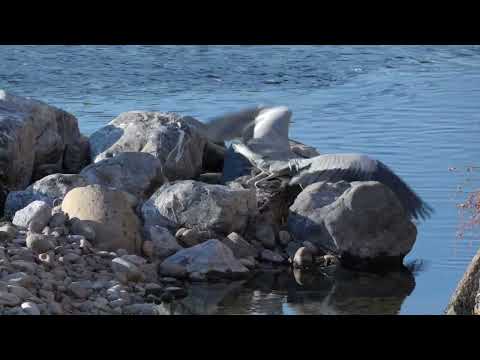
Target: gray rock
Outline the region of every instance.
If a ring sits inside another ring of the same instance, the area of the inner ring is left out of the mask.
[[[61,211],[59,212],[53,213],[53,209],[52,211],[52,216],[50,219],[49,224],[48,224],[50,228],[58,228],[63,227],[67,220],[67,219],[66,215],[62,212]]]
[[[26,243],[27,247],[37,253],[44,253],[54,248],[54,245],[50,237],[42,234],[28,233],[26,240]]]
[[[283,246],[287,246],[290,241],[292,240],[291,237],[291,236],[288,231],[283,230],[278,233],[278,235],[279,243]]]
[[[268,249],[266,249],[261,252],[261,259],[269,262],[276,263],[281,263],[285,262],[285,260],[283,256],[275,252]]]
[[[21,286],[15,285],[8,285],[7,288],[9,293],[11,293],[17,296],[22,300],[26,300],[32,298],[33,298],[33,294],[28,290],[25,288]]]
[[[65,170],[72,172],[79,171],[84,165],[84,161],[73,165],[72,158],[64,154],[70,154],[72,149],[77,151],[82,149],[82,153],[76,156],[80,159],[87,160],[87,148],[78,145],[83,141],[78,126],[77,118],[68,113],[39,101],[20,97],[0,90],[0,132],[1,136],[0,143],[0,165],[2,182],[0,184],[0,190],[6,189],[15,190],[24,189],[32,182],[47,175]],[[0,207],[3,208],[3,202]]]
[[[474,314],[476,306],[476,297],[480,288],[480,251],[479,249],[471,261],[453,293],[445,310],[445,314],[450,315],[470,315]]]
[[[139,267],[146,264],[147,261],[142,257],[132,254],[125,254],[127,255],[122,255],[121,258],[122,259],[135,265]]]
[[[88,166],[79,173],[91,184],[98,184],[128,192],[139,198],[147,198],[157,189],[163,184],[165,180],[162,171],[162,164],[159,159],[150,154],[141,152],[124,152],[116,155],[115,157],[104,159]]]
[[[25,302],[21,304],[21,307],[26,314],[29,315],[39,315],[41,314],[40,310],[36,304],[32,302]]]
[[[259,240],[263,245],[263,246],[269,249],[274,249],[275,247],[275,234],[273,228],[270,224],[257,224],[255,230],[255,235],[258,241]]]
[[[223,239],[223,243],[229,247],[232,251],[235,257],[239,259],[244,258],[250,257],[254,257],[258,256],[258,250],[242,238],[239,234],[233,232]]]
[[[195,272],[203,275],[226,276],[238,276],[247,274],[249,270],[240,263],[234,256],[232,251],[225,245],[217,239],[212,239],[205,242],[186,249],[181,250],[166,259],[160,266],[180,265],[184,266],[187,272],[190,274]]]
[[[127,315],[161,315],[161,313],[157,305],[149,303],[138,303],[136,304],[128,305],[123,307],[123,313]]]
[[[321,250],[326,250],[340,255],[342,262],[346,265],[358,267],[368,267],[376,265],[400,265],[404,256],[411,250],[416,238],[416,227],[408,218],[400,202],[389,188],[378,182],[354,182],[350,185],[343,182],[334,184],[328,183],[316,183],[308,186],[299,195],[290,209],[290,215],[288,221],[290,231],[297,240],[304,241],[309,241]]]
[[[17,231],[16,227],[9,223],[6,223],[0,226],[0,241],[9,241],[13,240],[16,236],[18,231]]]
[[[140,269],[134,264],[121,258],[114,258],[112,261],[112,268],[114,272],[117,277],[121,282],[125,283],[129,281],[143,281],[144,277]]]
[[[44,227],[47,226],[51,216],[51,208],[47,203],[38,200],[31,203],[24,208],[16,212],[12,222],[14,225],[25,228],[29,228],[30,223],[35,223],[35,232],[41,232]]]
[[[17,296],[14,294],[1,291],[0,292],[0,305],[8,306],[12,306],[11,307],[19,305],[21,303],[21,299]]]
[[[209,184],[221,184],[222,182],[222,178],[223,174],[221,172],[219,173],[205,173],[200,175],[198,179],[198,181],[203,182]]]
[[[158,273],[164,276],[176,278],[185,278],[188,274],[186,267],[184,265],[168,262],[166,263],[164,262],[159,265]]]
[[[169,181],[194,178],[200,174],[202,166],[203,155],[206,139],[202,137],[181,116],[171,113],[131,111],[121,114],[107,125],[94,133],[90,136],[91,156],[94,163],[103,159],[116,156],[120,153],[127,152],[142,152],[149,153],[159,159],[164,171],[164,175]]]
[[[317,255],[319,254],[319,250],[314,244],[309,241],[305,241],[301,244],[313,255]]]
[[[152,242],[153,247],[152,252],[153,257],[162,259],[167,257],[173,254],[183,248],[177,242],[175,238],[166,228],[155,225],[150,226],[145,226],[146,239]]]
[[[16,270],[25,272],[31,274],[35,273],[37,266],[35,263],[26,261],[24,260],[17,260],[11,262],[11,266]]]
[[[17,272],[8,275],[2,278],[2,282],[3,281],[7,282],[8,285],[13,285],[20,286],[25,288],[29,288],[33,285],[35,281],[33,277],[23,272]]]
[[[317,156],[320,155],[316,148],[309,146],[294,140],[290,139],[289,138],[289,142],[291,151],[300,156],[304,158],[312,158]]]
[[[56,173],[45,177],[37,181],[22,191],[13,191],[8,194],[5,204],[5,216],[8,218],[12,218],[17,211],[25,207],[34,201],[39,200],[43,201],[52,206],[55,201],[61,201],[68,192],[74,188],[88,185],[88,182],[81,176],[77,174],[60,174]]]
[[[202,230],[210,230],[224,235],[234,232],[242,232],[246,226],[249,218],[257,213],[255,193],[250,190],[236,190],[220,185],[211,185],[195,181],[188,180],[165,184],[152,195],[143,205],[141,210],[144,221],[148,225],[158,224],[159,219],[166,218],[179,226],[184,226],[191,229]]]
[[[254,258],[252,257],[246,257],[248,258],[243,258],[239,259],[240,263],[249,269],[251,269],[255,268],[256,264],[256,262]]]
[[[87,280],[82,280],[84,281],[76,281],[72,282],[69,286],[69,290],[72,294],[78,298],[83,299],[85,299],[92,293],[93,289],[93,284],[91,281]]]
[[[96,235],[95,231],[93,227],[89,225],[88,221],[83,221],[77,218],[73,218],[71,219],[70,220],[70,233],[73,235],[78,235],[82,236],[87,240],[92,243],[95,242],[96,236]]]
[[[313,257],[311,252],[309,249],[305,247],[300,247],[295,254],[293,261],[293,263],[294,267],[301,268],[305,268],[311,266],[313,263]]]

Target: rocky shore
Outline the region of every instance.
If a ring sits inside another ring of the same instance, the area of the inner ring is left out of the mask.
[[[198,120],[172,113],[137,111],[123,113],[88,138],[80,134],[77,119],[64,111],[35,100],[22,98],[0,91],[0,204],[4,220],[0,225],[0,314],[161,314],[159,306],[187,296],[192,284],[247,279],[263,268],[317,269],[339,263],[346,267],[356,269],[398,268],[415,243],[417,230],[394,193],[380,182],[320,182],[304,187],[281,187],[277,180],[270,181],[258,188],[246,183],[255,175],[253,170],[227,181],[224,170],[234,165],[226,144],[210,142],[198,130],[203,124]],[[303,158],[319,155],[315,148],[290,140],[291,150]]]

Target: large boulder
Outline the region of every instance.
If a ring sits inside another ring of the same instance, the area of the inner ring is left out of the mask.
[[[250,217],[257,213],[255,192],[247,189],[234,189],[221,185],[212,185],[190,180],[186,180],[165,184],[154,193],[143,205],[141,210],[144,221],[148,225],[162,225],[165,219],[179,226],[199,230],[210,230],[220,234],[227,235],[233,232],[242,233],[246,226]]]
[[[162,172],[162,163],[151,154],[139,152],[124,152],[112,158],[104,159],[98,162],[92,164],[83,169],[80,174],[91,184],[98,184],[128,192],[139,198],[145,198],[149,196],[159,187],[163,184],[164,180]]]
[[[22,191],[13,191],[8,194],[5,203],[4,215],[8,218],[12,218],[15,212],[25,207],[34,201],[39,200],[43,201],[52,206],[55,199],[63,199],[68,192],[74,188],[88,185],[87,181],[83,176],[76,174],[51,174],[37,181]]]
[[[344,264],[355,267],[398,266],[402,264],[404,256],[410,252],[416,239],[416,227],[409,219],[397,197],[389,188],[378,182],[371,181],[347,183],[341,182],[335,184],[323,183],[312,184],[303,190],[290,208],[289,223],[289,229],[297,241],[303,241],[307,240],[322,249],[339,254]]]
[[[107,125],[91,135],[89,139],[91,151],[91,158],[94,163],[124,152],[144,152],[149,153],[159,159],[163,167],[164,174],[169,181],[194,178],[201,173],[204,150],[207,140],[198,133],[190,123],[180,116],[173,113],[147,112],[140,111],[132,111],[121,114]]]
[[[0,89],[0,189],[17,190],[23,189],[33,181],[53,173],[64,172],[78,172],[88,161],[88,144],[85,138],[80,133],[77,120],[74,116],[64,111],[39,101],[13,95]]]
[[[207,279],[211,276],[218,277],[238,277],[246,274],[250,271],[236,259],[231,249],[220,241],[216,239],[211,239],[207,241],[189,248],[184,249],[177,252],[173,255],[164,260],[161,266],[173,266],[178,265],[184,267],[189,275],[194,274],[203,278]]]
[[[103,250],[113,250],[124,249],[131,253],[139,253],[142,245],[141,228],[140,221],[134,211],[132,201],[127,193],[117,190],[109,189],[97,184],[76,188],[67,193],[62,203],[62,209],[64,213],[68,214],[70,219],[77,218],[83,221],[92,227],[95,232],[95,240],[93,245]]]

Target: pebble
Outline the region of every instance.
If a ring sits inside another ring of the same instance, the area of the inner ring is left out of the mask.
[[[34,281],[33,277],[23,272],[17,272],[8,275],[3,278],[4,282],[5,281],[10,285],[16,285],[27,288],[33,285]]]
[[[114,272],[118,279],[122,282],[135,281],[139,281],[143,280],[143,275],[139,268],[134,264],[121,258],[116,257],[112,261],[112,268]]]
[[[11,262],[11,266],[15,269],[21,271],[23,271],[27,273],[32,274],[34,273],[37,267],[37,265],[35,263],[26,261],[24,260],[17,260]]]
[[[91,293],[93,285],[91,281],[89,280],[84,280],[82,281],[77,281],[71,282],[68,288],[69,288],[70,292],[78,298],[83,299],[87,298]]]
[[[21,307],[26,314],[29,315],[39,315],[41,314],[40,310],[36,304],[32,302],[25,302],[21,304]]]
[[[13,294],[17,296],[22,300],[26,300],[31,298],[34,296],[33,295],[30,291],[25,288],[21,286],[13,285],[8,285],[7,288],[8,292]]]

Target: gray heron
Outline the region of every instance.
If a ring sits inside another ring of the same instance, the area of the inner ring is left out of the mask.
[[[286,179],[289,186],[298,185],[303,188],[316,182],[323,181],[336,182],[341,180],[350,181],[378,181],[390,188],[396,195],[410,217],[427,219],[434,210],[420,198],[407,184],[388,167],[380,161],[363,154],[330,154],[320,155],[310,158],[303,158],[291,150],[289,142],[289,126],[291,121],[292,113],[287,107],[283,106],[272,107],[258,106],[214,118],[203,126],[201,130],[211,141],[226,141],[240,138],[242,142],[237,142],[232,145],[235,152],[246,158],[260,173],[248,181],[256,186],[263,182],[275,178]]]

